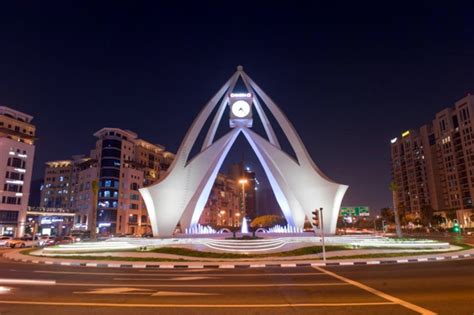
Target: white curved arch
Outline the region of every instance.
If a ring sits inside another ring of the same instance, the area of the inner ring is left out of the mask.
[[[240,132],[246,137],[263,167],[288,224],[302,229],[306,216],[310,219],[312,210],[322,207],[326,210],[324,214],[325,233],[335,233],[337,218],[343,196],[348,187],[335,183],[322,173],[312,160],[295,129],[275,103],[239,68],[236,73],[224,84],[198,115],[185,137],[172,164],[163,178],[153,185],[140,190],[148,210],[154,236],[171,236],[179,220],[182,229],[189,228],[197,224],[221,165]],[[214,143],[215,134],[228,101],[227,93],[232,91],[239,76],[241,76],[248,90],[254,94],[254,104],[265,128],[269,141],[260,136],[246,127],[236,127]],[[259,95],[283,130],[296,154],[297,161],[282,151],[272,127],[256,95]],[[218,110],[208,131],[200,153],[188,162],[189,154],[203,126],[217,104],[221,100]]]

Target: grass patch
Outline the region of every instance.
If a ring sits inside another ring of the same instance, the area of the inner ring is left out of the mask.
[[[430,251],[430,252],[426,251],[414,252],[408,252],[386,253],[380,253],[366,254],[346,256],[339,256],[327,257],[328,260],[347,259],[354,259],[377,258],[388,258],[397,257],[414,256],[425,255],[442,254],[462,251],[467,250],[473,248],[472,246],[465,244],[458,243],[460,244],[451,244],[463,248],[460,250],[441,251],[437,252]]]
[[[385,253],[363,254],[359,255],[343,256],[338,256],[328,257],[325,259],[330,260],[336,260],[351,259],[355,259],[376,258],[389,258],[396,257],[415,256],[433,254],[435,253],[431,252],[399,252],[397,253]],[[447,252],[442,252],[445,253]]]
[[[61,259],[85,260],[108,261],[119,261],[142,262],[187,262],[183,259],[170,259],[164,258],[142,257],[129,257],[107,256],[85,256],[80,255],[64,256],[59,255],[47,256],[35,256],[34,257],[52,258]]]
[[[151,252],[158,253],[162,253],[193,257],[208,258],[222,258],[226,259],[233,258],[254,258],[277,257],[304,256],[305,255],[318,254],[322,252],[322,246],[310,246],[293,250],[276,253],[260,254],[249,254],[227,253],[207,252],[194,250],[185,248],[175,247],[164,247],[158,248],[151,250]],[[326,246],[326,251],[349,250],[349,248],[345,246],[334,246]]]
[[[30,255],[31,252],[39,250],[41,248],[28,248],[30,249],[25,249],[20,251],[21,254],[26,255]]]

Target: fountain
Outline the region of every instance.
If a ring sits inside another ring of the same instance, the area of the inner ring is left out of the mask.
[[[303,233],[303,230],[304,229],[289,225],[284,226],[276,225],[276,226],[269,228],[268,231],[270,233]]]
[[[190,228],[186,228],[185,230],[185,234],[216,234],[217,232],[216,230],[209,226],[205,226],[198,224],[196,224],[196,225]]]
[[[245,217],[243,217],[241,228],[241,233],[243,234],[247,234],[249,233],[247,221]]]

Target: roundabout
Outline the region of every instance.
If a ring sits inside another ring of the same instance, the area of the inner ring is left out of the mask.
[[[395,239],[378,236],[334,236],[326,238],[326,261],[322,255],[322,248],[319,237],[295,235],[283,237],[279,236],[254,239],[234,239],[213,235],[212,237],[155,239],[123,238],[114,238],[99,242],[86,242],[42,248],[43,249],[15,250],[4,253],[5,258],[18,261],[40,264],[57,264],[67,266],[141,268],[255,268],[311,266],[392,264],[474,258],[474,251],[470,246],[430,240],[410,239]]]

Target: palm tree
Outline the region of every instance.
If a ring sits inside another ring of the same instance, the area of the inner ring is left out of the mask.
[[[398,197],[397,195],[398,187],[395,182],[392,181],[389,186],[389,190],[390,189],[392,193],[393,203],[394,216],[395,220],[396,232],[398,238],[402,238],[402,232],[400,224],[400,219],[398,211]]]
[[[92,197],[93,201],[92,210],[89,227],[90,231],[90,236],[91,240],[96,240],[97,238],[97,215],[98,195],[99,187],[98,183],[95,179],[93,182],[92,180]]]

